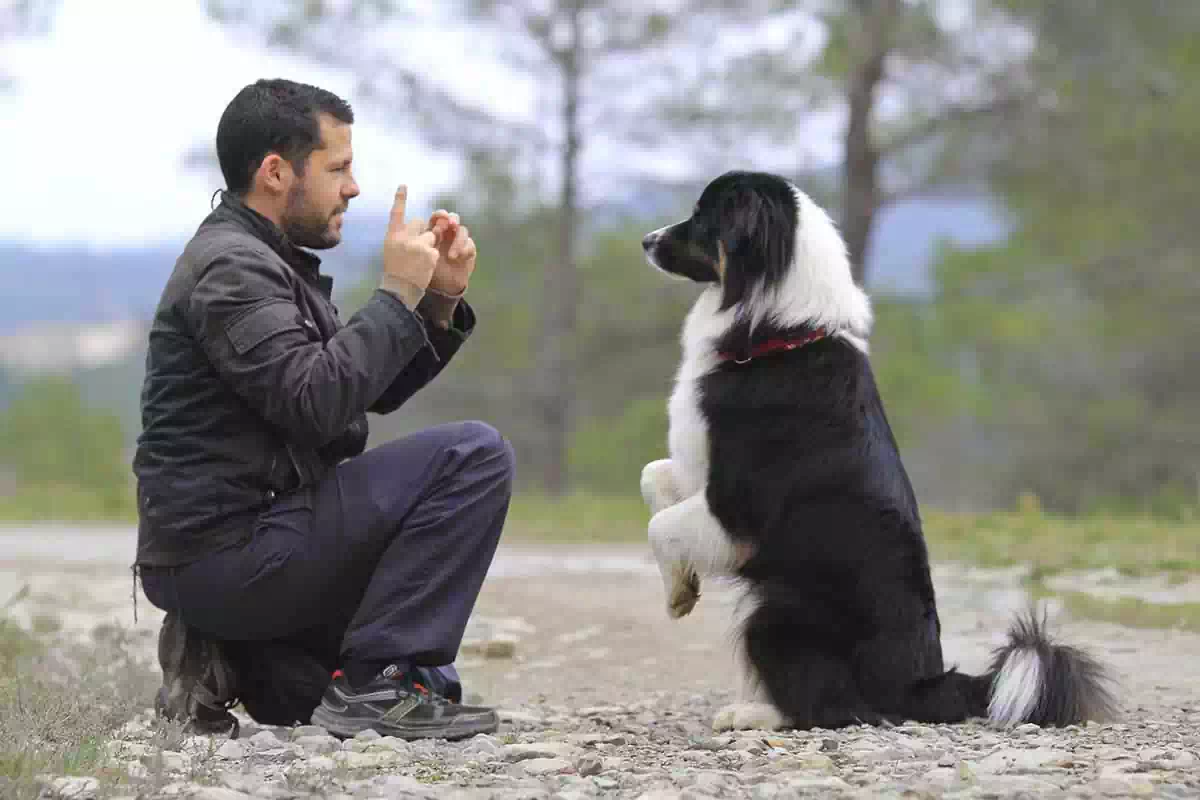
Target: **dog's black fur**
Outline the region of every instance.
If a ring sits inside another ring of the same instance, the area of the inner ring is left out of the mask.
[[[708,470],[704,484],[709,508],[728,536],[751,554],[734,572],[748,587],[754,606],[741,633],[746,658],[766,697],[791,727],[804,728],[913,720],[937,724],[987,716],[999,723],[1071,724],[1112,715],[1115,706],[1103,667],[1081,651],[1051,643],[1036,617],[1018,618],[986,674],[975,677],[944,667],[940,624],[919,509],[865,351],[865,331],[841,331],[839,320],[817,308],[802,319],[788,313],[812,301],[792,271],[848,270],[844,263],[805,263],[803,259],[844,257],[844,246],[822,249],[806,237],[805,225],[832,224],[792,183],[771,174],[739,173],[724,174],[706,187],[689,219],[649,235],[643,244],[653,266],[720,291],[720,310],[730,318],[711,347],[740,357],[716,363],[698,383],[697,402],[708,436]],[[772,339],[796,339],[824,326],[830,335],[795,349],[746,359],[752,345]]]

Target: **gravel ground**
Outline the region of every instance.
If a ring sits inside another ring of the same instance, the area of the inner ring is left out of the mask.
[[[500,733],[459,743],[402,741],[369,735],[342,743],[317,728],[260,728],[246,718],[239,740],[156,736],[150,710],[128,723],[108,746],[109,763],[131,777],[115,794],[129,797],[268,798],[314,797],[397,798],[638,798],[947,797],[1200,797],[1200,636],[1088,623],[1052,614],[1054,632],[1112,663],[1120,681],[1124,717],[1116,724],[1054,730],[1028,726],[1005,732],[975,724],[804,732],[714,731],[717,712],[734,700],[734,671],[727,630],[733,594],[721,586],[707,586],[696,612],[677,623],[666,619],[657,575],[642,548],[519,548],[503,547],[479,603],[459,665],[469,697],[503,709]],[[53,613],[71,634],[86,635],[100,623],[133,627],[129,572],[123,568],[133,544],[129,532],[38,531],[0,532],[0,599],[29,584],[31,594],[15,608],[20,616]],[[969,671],[980,670],[1003,634],[1010,613],[1025,603],[1019,572],[940,567],[936,571],[947,661]],[[45,777],[47,796],[80,797],[112,794],[92,779]],[[137,629],[148,660],[161,615],[141,597]]]

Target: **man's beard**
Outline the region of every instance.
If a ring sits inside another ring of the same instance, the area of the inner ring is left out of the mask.
[[[340,235],[330,227],[334,215],[320,215],[307,206],[307,198],[303,185],[293,187],[290,193],[281,226],[284,233],[292,243],[298,246],[311,249],[327,249],[336,246],[340,240]],[[341,206],[335,214],[345,211],[347,207]]]

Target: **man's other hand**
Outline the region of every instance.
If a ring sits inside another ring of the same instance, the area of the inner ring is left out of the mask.
[[[466,226],[462,224],[458,214],[439,209],[432,215],[429,225],[437,237],[439,258],[428,287],[442,294],[458,297],[465,292],[476,263],[476,246]]]

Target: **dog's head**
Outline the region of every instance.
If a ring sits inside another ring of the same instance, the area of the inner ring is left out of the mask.
[[[869,300],[853,280],[845,244],[827,213],[789,180],[769,173],[734,171],[719,176],[705,187],[688,218],[645,235],[642,243],[649,263],[665,273],[720,289],[720,310],[735,309],[755,323],[767,319],[784,326],[821,324],[864,338],[871,327]]]

